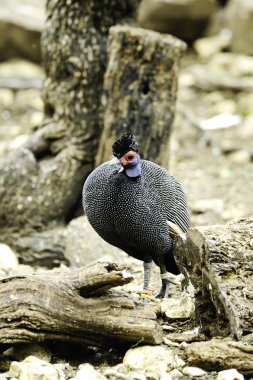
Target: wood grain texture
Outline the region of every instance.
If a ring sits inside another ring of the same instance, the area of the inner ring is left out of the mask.
[[[1,300],[0,307],[0,343],[11,343],[45,341],[53,340],[62,341],[68,341],[96,346],[115,346],[125,343],[136,343],[141,339],[150,344],[157,344],[162,342],[162,328],[156,319],[159,312],[159,305],[151,302],[147,303],[141,301],[120,290],[107,292],[111,288],[125,284],[132,280],[132,276],[122,267],[108,263],[98,263],[67,272],[53,272],[23,276],[9,277],[1,280],[0,295]]]

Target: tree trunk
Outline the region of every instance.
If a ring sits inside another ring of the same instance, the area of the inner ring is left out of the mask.
[[[253,224],[253,218],[247,218],[230,224],[193,228],[189,231],[186,241],[182,239],[178,238],[175,251],[176,259],[182,272],[195,288],[196,306],[196,315],[199,323],[202,327],[204,331],[212,336],[219,335],[225,336],[232,334],[235,338],[240,339],[244,338],[253,332],[253,305],[252,301],[253,297],[253,242],[252,238]]]
[[[110,28],[108,54],[109,60],[104,82],[105,97],[104,128],[97,157],[97,164],[107,160],[112,156],[111,149],[112,144],[124,131],[129,130],[136,134],[141,144],[141,152],[144,159],[152,160],[168,168],[169,147],[168,146],[171,127],[173,121],[177,87],[177,78],[179,63],[186,46],[183,42],[169,35],[162,35],[156,32],[134,27],[118,25]]]
[[[149,344],[158,344],[162,342],[162,327],[157,321],[157,316],[160,308],[157,303],[148,303],[142,302],[121,291],[108,291],[110,288],[128,283],[132,280],[132,276],[122,267],[108,263],[97,263],[80,269],[67,272],[51,272],[26,276],[18,276],[1,279],[0,297],[1,301],[0,314],[0,343],[7,344],[26,342],[49,341],[68,341],[95,346],[115,346],[124,344],[136,343],[141,340]]]
[[[33,134],[26,147],[12,153],[0,163],[0,227],[13,227],[25,229],[29,226],[44,229],[47,223],[63,221],[70,218],[76,205],[80,203],[80,197],[82,185],[86,176],[94,168],[94,158],[97,151],[98,139],[101,132],[100,100],[103,84],[103,77],[107,62],[106,46],[109,27],[132,15],[138,0],[91,0],[83,1],[47,0],[47,19],[42,41],[44,64],[47,77],[44,90],[45,111],[48,118],[38,131]]]

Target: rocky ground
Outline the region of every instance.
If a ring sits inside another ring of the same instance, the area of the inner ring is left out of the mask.
[[[253,106],[253,88],[252,84],[253,68],[253,58],[237,55],[217,54],[204,63],[193,54],[189,53],[184,59],[179,80],[178,107],[171,140],[170,169],[181,181],[187,194],[191,208],[193,225],[217,224],[252,215],[253,211],[252,195],[253,191],[253,148],[252,144]],[[169,380],[194,378],[207,379],[243,379],[242,375],[236,372],[223,373],[190,366],[185,360],[183,347],[191,340],[199,339],[191,320],[193,303],[191,297],[181,293],[179,287],[173,287],[171,301],[164,301],[165,324],[164,345],[156,347],[141,346],[141,342],[136,342],[136,346],[126,353],[126,349],[105,351],[84,347],[29,346],[8,349],[3,356],[2,371],[10,370],[0,375],[0,379],[14,378],[28,379],[102,379]],[[18,147],[26,141],[27,137],[43,121],[43,105],[38,88],[19,89],[6,86],[0,89],[0,154],[5,155],[8,150]],[[43,73],[39,66],[20,61],[0,64],[0,77],[15,77],[21,75],[43,80]],[[129,291],[136,291],[142,280],[142,265],[122,254],[120,260],[133,269],[136,281],[125,288]],[[17,272],[23,271],[28,272],[33,270],[27,266],[19,266],[14,256],[11,264],[1,261],[2,276],[6,273]],[[153,280],[153,287],[157,289],[158,285],[155,274]],[[222,118],[214,120],[213,117],[222,114]],[[178,314],[171,315],[176,309]]]

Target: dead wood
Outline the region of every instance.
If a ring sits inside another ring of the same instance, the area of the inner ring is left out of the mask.
[[[130,282],[133,278],[123,267],[108,263],[95,263],[82,268],[66,272],[56,271],[31,275],[9,277],[1,280],[0,295],[1,300],[0,313],[0,344],[27,342],[50,341],[67,341],[96,346],[113,346],[125,343],[135,343],[142,339],[145,343],[157,344],[162,342],[162,328],[157,321],[157,316],[160,306],[153,302],[145,303],[121,291],[107,291],[110,289]]]
[[[240,220],[236,222],[225,225],[218,225],[192,228],[188,233],[186,241],[178,237],[175,251],[177,262],[182,272],[195,288],[195,301],[197,321],[201,326],[204,332],[213,336],[219,335],[224,336],[231,334],[238,339],[242,339],[252,333],[253,327],[253,305],[252,301],[253,297],[253,245],[252,240],[253,222],[253,218],[249,218]]]
[[[129,26],[118,25],[110,28],[109,34],[108,57],[108,64],[104,80],[105,99],[104,127],[97,157],[97,164],[110,159],[112,143],[121,135],[123,131],[129,130],[136,134],[141,144],[142,157],[153,161],[166,167],[168,166],[169,150],[169,138],[173,120],[177,88],[177,79],[180,60],[185,50],[186,46],[182,41],[170,35],[164,35],[150,30]]]
[[[236,342],[231,340],[219,339],[212,339],[211,341],[203,342],[196,342],[185,346],[184,349],[187,357],[187,361],[190,365],[199,366],[205,369],[214,371],[215,370],[222,370],[226,369],[235,368],[239,371],[245,373],[253,375],[253,347],[242,343],[243,342]]]

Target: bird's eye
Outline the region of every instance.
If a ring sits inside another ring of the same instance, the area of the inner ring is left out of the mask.
[[[126,160],[127,162],[128,160],[128,162],[133,160],[134,158],[135,160],[136,154],[136,153],[132,151],[129,152],[124,156]]]

